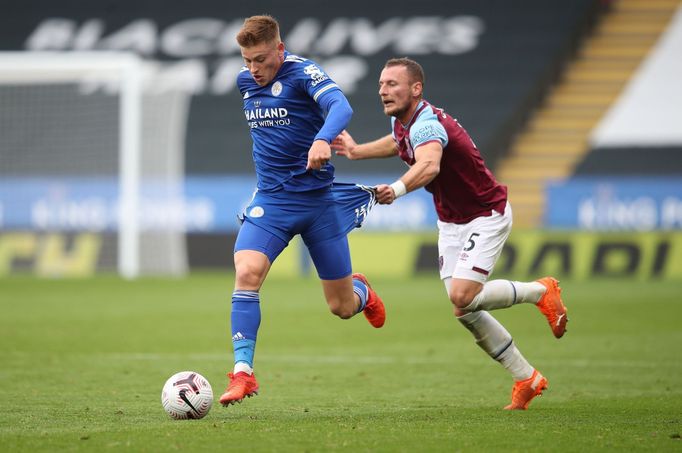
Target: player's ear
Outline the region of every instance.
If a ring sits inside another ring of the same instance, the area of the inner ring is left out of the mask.
[[[421,82],[416,82],[412,84],[412,96],[417,98],[422,96],[423,88],[423,86]]]
[[[278,56],[280,60],[283,60],[285,47],[284,43],[281,41],[277,44]]]

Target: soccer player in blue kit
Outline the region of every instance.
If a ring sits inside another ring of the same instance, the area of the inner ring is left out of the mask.
[[[347,125],[352,115],[352,110],[341,90],[315,62],[286,52],[281,40],[277,21],[269,15],[247,17],[237,37],[245,64],[237,78],[237,84],[243,98],[245,114],[253,142],[253,156],[257,177],[257,189],[248,207],[234,247],[235,286],[232,298],[231,325],[235,364],[226,391],[220,398],[221,405],[229,405],[256,394],[260,390],[252,369],[257,333],[261,321],[259,291],[273,262],[296,234],[300,234],[309,252],[321,280],[324,294],[331,312],[344,320],[362,312],[374,328],[383,327],[386,312],[381,300],[372,289],[363,274],[352,274],[347,234],[360,224],[376,200],[372,189],[359,185],[334,183],[334,168],[329,162],[331,155],[330,143]]]

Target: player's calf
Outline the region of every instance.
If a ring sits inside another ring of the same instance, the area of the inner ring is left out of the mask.
[[[331,313],[338,317],[342,319],[348,319],[352,317],[356,314],[355,308],[355,304],[347,303],[343,304],[330,302],[328,300],[328,305]]]

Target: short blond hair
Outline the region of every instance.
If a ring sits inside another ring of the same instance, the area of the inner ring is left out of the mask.
[[[259,15],[246,18],[242,27],[236,37],[238,44],[242,47],[251,47],[260,44],[275,41],[278,43],[281,41],[279,29],[279,25],[276,19],[269,15]]]

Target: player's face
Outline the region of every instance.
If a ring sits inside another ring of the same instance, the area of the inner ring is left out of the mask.
[[[284,43],[272,41],[262,43],[249,47],[241,47],[241,54],[246,65],[252,76],[258,85],[264,86],[268,84],[273,80],[284,60]]]
[[[399,120],[404,123],[408,121],[421,96],[421,83],[417,82],[411,83],[406,67],[401,65],[386,67],[381,72],[379,83],[379,95],[383,104],[384,112],[386,115],[395,117]]]

